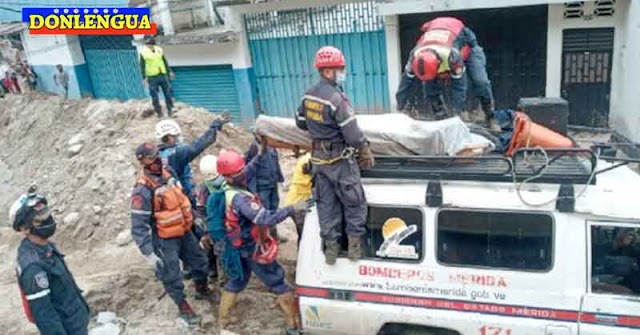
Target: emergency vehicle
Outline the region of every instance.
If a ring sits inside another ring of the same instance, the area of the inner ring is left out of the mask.
[[[634,234],[640,233],[640,176],[625,165],[639,160],[614,158],[613,152],[600,146],[589,149],[521,149],[512,157],[376,157],[376,167],[362,175],[368,206],[367,256],[357,262],[349,261],[344,253],[333,266],[325,264],[317,214],[314,210],[307,215],[298,257],[296,281],[302,325],[306,334],[482,335],[636,335],[640,334],[640,296],[639,243]],[[619,247],[620,234],[629,237],[623,251]]]

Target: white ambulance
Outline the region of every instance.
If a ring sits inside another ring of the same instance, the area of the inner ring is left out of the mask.
[[[480,335],[640,335],[640,240],[640,176],[624,165],[629,161],[606,162],[589,150],[575,149],[550,151],[520,150],[513,160],[499,157],[461,158],[425,157],[379,157],[375,168],[362,177],[369,207],[366,257],[357,262],[348,261],[344,252],[334,265],[325,265],[317,213],[313,210],[306,218],[298,259],[296,283],[303,329],[308,334]]]

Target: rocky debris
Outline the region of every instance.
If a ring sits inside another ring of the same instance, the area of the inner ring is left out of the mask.
[[[120,335],[122,331],[122,327],[121,324],[126,324],[125,320],[117,317],[116,313],[112,312],[100,312],[97,316],[96,321],[99,325],[97,327],[93,328],[89,331],[89,335]]]
[[[66,257],[67,263],[94,312],[111,311],[126,317],[126,324],[119,323],[120,333],[173,335],[186,333],[176,326],[177,309],[169,297],[160,298],[164,290],[132,241],[130,233],[129,196],[140,169],[134,155],[135,148],[144,141],[154,141],[154,128],[159,119],[154,116],[142,119],[141,112],[152,109],[149,100],[123,102],[85,99],[68,101],[63,104],[59,96],[40,94],[8,95],[0,106],[0,120],[11,120],[0,124],[0,136],[3,140],[0,165],[0,218],[6,218],[10,204],[34,182],[47,197],[62,223],[53,238]],[[5,224],[0,232],[0,268],[0,295],[12,298],[0,300],[0,309],[8,311],[0,321],[0,329],[9,334],[38,334],[37,330],[22,314],[14,277],[15,251],[22,237]],[[280,334],[285,323],[279,311],[271,309],[275,298],[253,279],[248,289],[240,296],[247,309],[246,318],[255,311],[262,325],[258,333],[263,335]],[[186,141],[192,141],[205,132],[217,116],[200,108],[177,104],[178,111],[176,121],[181,125]],[[218,133],[217,142],[204,153],[217,154],[222,147],[245,152],[253,138],[243,128],[227,125]],[[201,329],[192,330],[191,334],[217,334],[215,318],[218,306],[194,300],[191,282],[185,282],[186,291],[196,310],[204,319]],[[253,326],[241,323],[230,330],[243,334],[255,334]],[[193,164],[197,183],[200,179],[196,160]],[[99,328],[99,324],[92,322],[92,328]],[[296,254],[282,250],[282,254]]]
[[[80,213],[74,212],[69,214],[64,217],[63,222],[66,225],[75,225],[80,219]]]
[[[128,228],[119,233],[116,238],[116,244],[119,246],[125,246],[130,243],[132,242],[132,237],[131,232]]]

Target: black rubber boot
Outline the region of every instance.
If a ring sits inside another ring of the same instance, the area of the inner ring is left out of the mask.
[[[196,314],[186,300],[184,300],[179,306],[179,317],[183,320],[190,326],[199,326],[202,320],[200,316]]]

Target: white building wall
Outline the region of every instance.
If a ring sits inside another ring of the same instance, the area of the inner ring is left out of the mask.
[[[22,35],[22,40],[28,62],[33,66],[34,70],[38,76],[38,90],[60,94],[62,90],[54,81],[53,76],[55,72],[55,66],[60,63],[69,76],[69,97],[80,97],[92,94],[90,80],[88,76],[88,72],[78,36],[70,35],[30,35],[26,30]]]
[[[640,0],[631,0],[628,8],[626,14],[621,46],[620,63],[618,74],[618,84],[616,90],[618,94],[618,98],[615,109],[612,108],[610,115],[610,126],[624,135],[636,143],[640,143],[640,103],[640,85],[638,81],[640,77]]]
[[[580,19],[582,18],[567,19],[563,19],[564,9],[563,5],[549,5],[548,12],[547,55],[546,88],[546,96],[551,97],[561,97],[562,73],[562,42],[563,30],[568,29],[593,28],[614,28],[614,52],[612,64],[612,76],[610,100],[610,110],[613,114],[619,108],[619,104],[621,100],[622,72],[622,57],[625,41],[625,18],[629,3],[629,0],[619,0],[616,4],[615,14],[610,17],[594,17],[590,20]],[[591,7],[594,3],[587,2],[585,6],[587,7],[586,12],[591,12]]]
[[[388,77],[387,75],[390,99],[389,99],[392,113],[397,110],[397,104],[395,95],[399,86],[403,64],[401,64],[401,54],[399,32],[399,22],[398,15],[389,15],[384,17],[384,22],[386,46],[387,63]]]

